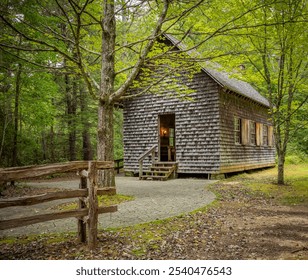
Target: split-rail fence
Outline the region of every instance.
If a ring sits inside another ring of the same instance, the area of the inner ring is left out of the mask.
[[[114,162],[98,161],[73,161],[73,162],[31,166],[0,169],[0,184],[7,182],[43,176],[61,172],[77,171],[80,177],[80,182],[79,189],[73,190],[66,190],[48,193],[40,195],[6,199],[0,199],[0,208],[19,206],[28,206],[59,199],[78,198],[78,209],[66,211],[61,211],[25,217],[6,220],[0,220],[0,230],[2,230],[24,226],[47,221],[74,217],[78,219],[78,240],[84,243],[87,241],[89,249],[93,249],[97,246],[98,215],[104,213],[117,212],[117,205],[98,207],[98,195],[116,195],[116,187],[98,188],[98,170],[114,169]]]

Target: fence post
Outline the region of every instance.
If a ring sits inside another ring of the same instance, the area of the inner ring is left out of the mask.
[[[97,163],[94,161],[90,161],[88,170],[89,186],[88,191],[89,189],[88,196],[89,203],[88,222],[88,246],[90,250],[92,250],[96,248],[97,242],[97,237],[98,215],[98,207],[97,190],[98,178],[97,167]]]
[[[82,219],[78,219],[78,241],[81,243],[86,243],[86,224],[84,221],[84,219],[80,218]],[[82,189],[87,189],[87,175],[85,170],[84,170],[80,172],[80,183],[79,188]],[[86,204],[84,200],[84,198],[79,198],[78,205],[80,210],[81,209],[86,208]]]

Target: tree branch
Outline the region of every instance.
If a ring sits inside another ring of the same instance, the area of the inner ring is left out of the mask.
[[[164,0],[164,6],[159,18],[157,22],[156,28],[154,30],[147,43],[147,44],[143,50],[141,55],[138,61],[133,68],[131,73],[127,79],[121,87],[109,97],[109,102],[114,102],[125,94],[127,90],[130,86],[137,76],[146,59],[147,56],[151,49],[154,44],[157,37],[160,34],[162,26],[167,15],[167,14],[169,7],[169,2],[168,0]]]
[[[9,27],[15,32],[28,41],[35,43],[39,45],[45,46],[50,48],[54,51],[60,54],[64,57],[70,61],[74,62],[72,63],[76,63],[76,62],[73,58],[63,51],[57,47],[41,40],[35,39],[30,37],[18,29],[9,22],[4,16],[0,14],[0,18],[5,22],[5,24]]]

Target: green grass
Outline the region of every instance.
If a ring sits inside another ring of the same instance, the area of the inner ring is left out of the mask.
[[[253,191],[262,193],[269,197],[277,198],[280,203],[287,205],[303,205],[308,206],[308,166],[307,162],[302,164],[294,165],[285,165],[285,185],[279,185],[276,183],[277,179],[277,168],[273,168],[247,174],[247,173],[236,176],[231,178],[232,181],[240,180],[242,182]]]
[[[99,207],[104,206],[108,206],[115,205],[128,201],[134,200],[134,197],[132,196],[124,195],[120,194],[116,194],[111,196],[106,195],[98,196],[98,201]],[[72,210],[76,209],[78,205],[77,206],[77,202],[70,202],[72,203],[67,203],[61,204],[56,207],[57,210],[66,210],[64,211]]]
[[[134,197],[132,196],[125,195],[119,194],[115,194],[117,195],[107,196],[109,195],[98,196],[98,201],[99,205],[104,206],[108,206],[118,204],[125,202],[134,200]]]
[[[2,239],[0,239],[0,245],[5,244],[26,244],[38,241],[39,240],[43,240],[45,244],[51,244],[68,241],[69,240],[76,236],[76,233],[70,232],[72,233],[52,233],[36,234],[32,234],[28,236],[18,237],[5,237]]]

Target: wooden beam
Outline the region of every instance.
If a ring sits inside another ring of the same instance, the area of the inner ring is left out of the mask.
[[[89,182],[90,184],[88,188],[89,192],[88,197],[89,208],[87,224],[88,226],[88,246],[90,250],[92,250],[96,248],[97,242],[97,236],[98,214],[98,208],[97,187],[98,179],[97,164],[94,162],[89,162],[88,173]]]
[[[226,166],[222,166],[218,172],[215,174],[227,173],[231,172],[246,171],[256,169],[271,167],[274,167],[275,165],[274,161],[273,163],[255,164],[248,164],[244,163],[240,165],[234,165]]]
[[[87,238],[85,237],[87,236],[86,231],[86,225],[82,219],[78,219],[77,225],[78,229],[78,241],[81,243],[86,243]],[[85,176],[81,176],[80,179],[80,183],[79,188],[82,189],[87,189],[87,177]],[[87,208],[86,203],[84,198],[79,198],[78,203],[78,209],[83,209]]]
[[[75,190],[68,190],[48,193],[34,196],[23,197],[6,199],[1,199],[0,202],[0,208],[3,208],[15,206],[28,206],[59,199],[65,199],[81,197],[87,197],[88,195],[88,189],[79,189]],[[100,188],[97,190],[97,194],[100,195],[115,195],[116,193],[116,188],[112,187],[108,188]]]
[[[39,215],[32,216],[13,219],[7,220],[1,220],[0,223],[0,230],[4,230],[19,227],[30,225],[32,224],[44,222],[52,220],[62,219],[74,217],[77,218],[81,218],[87,215],[89,210],[86,208],[84,209],[79,209],[67,211],[58,212]],[[113,206],[101,207],[98,208],[98,212],[99,214],[116,212],[117,210],[117,205],[111,205]]]
[[[118,210],[117,205],[110,205],[112,206],[108,206],[98,207],[98,214],[111,213],[117,212]]]

